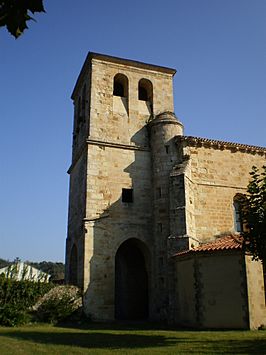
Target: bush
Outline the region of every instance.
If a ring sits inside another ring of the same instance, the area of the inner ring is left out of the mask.
[[[0,306],[0,323],[1,325],[11,327],[25,324],[29,323],[31,319],[30,315],[27,311],[20,309],[18,309],[16,305],[8,304],[7,304],[3,306]]]
[[[9,326],[13,326],[26,323],[30,321],[30,316],[29,307],[36,303],[36,301],[54,286],[52,284],[40,282],[36,282],[25,280],[17,281],[17,280],[8,278],[1,274],[0,279],[0,325]]]
[[[79,310],[80,310],[82,305],[82,301],[79,289],[73,286],[58,286],[53,289],[49,292],[41,299],[38,302],[32,309],[35,310],[36,319],[40,321],[55,323],[68,319]]]
[[[38,310],[37,317],[42,321],[54,323],[65,320],[74,312],[73,301],[72,303],[71,297],[65,295],[61,298],[54,297],[47,300],[40,306]]]

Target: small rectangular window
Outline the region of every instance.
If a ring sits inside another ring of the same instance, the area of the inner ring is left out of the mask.
[[[132,203],[133,201],[133,189],[125,188],[123,188],[122,191],[122,202],[128,203]]]
[[[162,223],[158,223],[158,232],[162,233],[163,229],[163,227]]]
[[[163,277],[160,277],[159,280],[160,286],[164,286],[165,280]]]
[[[241,212],[240,207],[241,209],[240,203],[238,201],[234,201],[234,205],[233,203],[234,209],[234,217],[235,231],[240,233],[243,232],[243,225],[241,217]]]
[[[157,187],[156,192],[156,196],[157,198],[161,198],[162,196],[162,191],[161,187]]]

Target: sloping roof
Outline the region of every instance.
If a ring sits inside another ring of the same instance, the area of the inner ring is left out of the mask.
[[[180,135],[175,137],[176,143],[185,142],[190,146],[201,146],[210,148],[221,149],[223,150],[226,149],[234,151],[240,151],[249,153],[266,154],[266,147],[264,147],[249,145],[240,143],[223,141],[218,140],[199,137],[189,136],[182,136]]]
[[[17,263],[16,263],[0,269],[0,275],[3,274],[7,277],[10,278],[17,280],[26,280],[33,281],[48,282],[51,276],[51,275],[44,272],[35,268],[34,267],[23,262],[19,262]]]
[[[228,250],[241,250],[242,248],[242,242],[240,237],[235,235],[229,235],[231,236],[226,236],[218,238],[216,240],[206,243],[204,243],[192,249],[179,252],[173,255],[173,257],[177,257],[178,256],[191,254],[204,252],[212,252]]]

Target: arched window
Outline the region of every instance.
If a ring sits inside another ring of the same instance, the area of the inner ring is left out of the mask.
[[[115,96],[124,97],[128,97],[128,78],[124,75],[119,73],[117,74],[116,74],[114,78],[113,89],[113,95]]]
[[[142,101],[147,101],[151,103],[152,105],[153,97],[153,87],[151,82],[147,79],[142,79],[139,81],[138,88],[138,99]]]
[[[234,197],[233,205],[234,217],[234,226],[235,232],[241,233],[242,231],[243,233],[243,223],[241,215],[241,201],[242,195],[238,194]]]

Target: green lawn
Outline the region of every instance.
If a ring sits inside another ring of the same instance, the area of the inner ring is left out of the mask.
[[[161,329],[158,327],[147,325],[136,325],[132,326],[104,324],[88,324],[87,326],[79,327],[60,327],[49,325],[36,325],[13,328],[8,328],[0,327],[0,354],[108,354],[112,352],[112,354],[223,354],[266,354],[266,331],[194,331],[172,330]]]

